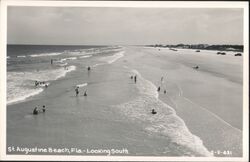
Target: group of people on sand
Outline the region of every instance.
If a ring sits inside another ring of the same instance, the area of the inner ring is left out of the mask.
[[[43,105],[41,110],[39,110],[36,106],[33,111],[33,115],[38,115],[38,113],[43,112],[41,113],[45,113],[46,109],[45,110],[45,105]]]

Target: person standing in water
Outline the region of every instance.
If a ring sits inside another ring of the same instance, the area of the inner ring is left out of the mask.
[[[76,92],[76,96],[78,96],[79,92],[79,87],[76,87],[75,92]]]
[[[36,106],[35,109],[33,111],[33,115],[37,115],[38,114],[38,110]]]
[[[84,96],[87,96],[87,89],[84,93]]]
[[[35,81],[35,86],[37,87],[39,83],[38,81]]]
[[[157,90],[159,93],[160,91],[160,85]]]
[[[42,111],[45,112],[45,105],[43,105]]]
[[[135,75],[134,77],[134,81],[136,84],[137,79],[137,75]]]

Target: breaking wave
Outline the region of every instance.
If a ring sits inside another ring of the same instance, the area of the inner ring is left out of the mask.
[[[35,86],[35,81],[46,82],[47,85],[49,85],[49,81],[56,80],[60,78],[65,76],[68,73],[76,69],[76,67],[74,66],[69,66],[67,71],[63,68],[48,70],[37,71],[17,72],[8,72],[7,75],[7,104],[10,104],[15,102],[24,100],[29,97],[32,96],[36,95],[42,92],[45,86],[45,84],[41,84],[37,86]]]

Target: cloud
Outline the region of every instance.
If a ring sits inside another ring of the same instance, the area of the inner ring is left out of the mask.
[[[107,44],[138,44],[165,43],[200,43],[221,44],[225,43],[234,44],[242,44],[243,40],[243,9],[225,9],[221,8],[217,9],[167,8],[123,8],[81,7],[8,7],[8,43],[21,44]]]

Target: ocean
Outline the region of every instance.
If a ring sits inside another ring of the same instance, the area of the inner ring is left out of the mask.
[[[97,46],[64,46],[42,45],[8,45],[7,48],[7,104],[10,104],[18,102],[23,101],[31,96],[37,95],[42,92],[46,84],[49,85],[51,81],[56,80],[65,76],[69,72],[73,71],[76,67],[73,65],[67,65],[70,60],[78,59],[90,58],[91,56],[99,54],[99,55],[112,52],[119,50],[119,47]],[[34,86],[36,81],[41,82],[46,82],[43,84],[39,84],[38,86]],[[50,62],[53,61],[53,64]]]

